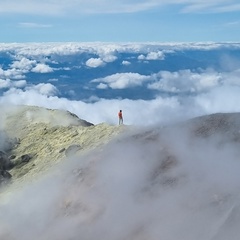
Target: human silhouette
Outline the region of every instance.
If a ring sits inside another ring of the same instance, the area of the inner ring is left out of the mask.
[[[123,119],[122,110],[120,110],[118,114],[119,120],[119,125],[123,124]]]

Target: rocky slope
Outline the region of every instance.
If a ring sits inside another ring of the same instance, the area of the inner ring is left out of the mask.
[[[239,227],[240,215],[240,113],[219,113],[200,117],[171,125],[138,129],[124,126],[110,126],[106,124],[92,125],[79,119],[70,113],[23,106],[16,112],[9,111],[2,122],[7,136],[11,137],[11,141],[2,143],[4,147],[9,149],[8,156],[17,165],[9,171],[15,183],[20,183],[20,188],[15,189],[12,184],[5,188],[0,197],[0,240],[7,240],[51,240],[93,240],[97,239],[114,240],[156,240],[160,239],[173,240],[179,239],[190,240],[238,240],[240,233]],[[30,156],[29,161],[22,159]]]
[[[6,113],[2,115],[1,122],[2,127],[1,134],[1,148],[2,158],[5,158],[8,172],[12,175],[12,181],[17,180],[19,182],[26,178],[32,178],[40,173],[47,170],[53,165],[69,156],[95,148],[105,144],[112,138],[123,130],[123,128],[109,125],[104,123],[96,125],[94,125],[84,120],[80,119],[75,115],[69,112],[58,110],[47,109],[31,106],[16,106],[4,111]]]

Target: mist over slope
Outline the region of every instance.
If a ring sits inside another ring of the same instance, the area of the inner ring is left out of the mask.
[[[176,124],[146,128],[135,128],[131,126],[122,126],[126,132],[122,134],[89,152],[85,152],[68,157],[37,181],[30,182],[22,188],[1,196],[0,215],[0,239],[14,240],[43,239],[73,240],[82,239],[91,240],[95,239],[116,240],[128,239],[135,240],[175,240],[179,239],[190,240],[215,240],[238,239],[240,232],[239,228],[240,212],[239,201],[240,163],[239,159],[240,129],[240,113],[220,113],[200,117]],[[117,126],[107,126],[102,134],[109,128],[121,129]],[[97,138],[99,133],[96,129],[92,134]]]

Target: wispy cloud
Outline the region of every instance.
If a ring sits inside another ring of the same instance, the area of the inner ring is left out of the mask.
[[[176,5],[180,6],[183,12],[211,11],[219,12],[240,11],[240,5],[237,0],[208,0],[210,1],[202,0],[198,0],[194,1],[188,0],[143,0],[139,1],[133,0],[125,1],[117,0],[113,0],[110,5],[108,0],[96,0],[92,1],[82,0],[58,0],[60,1],[50,0],[36,1],[24,0],[20,2],[16,0],[12,0],[10,3],[5,1],[0,3],[0,12],[17,13],[39,14],[44,15],[48,15],[65,14],[71,12],[71,14],[78,13],[124,13],[145,11],[151,9],[168,5]]]
[[[216,8],[216,11],[219,12],[233,12],[240,11],[240,4],[238,3],[234,4],[235,3],[231,4],[227,4]]]
[[[234,22],[229,22],[224,25],[224,26],[228,27],[231,27],[240,26],[240,21],[232,21]]]
[[[30,22],[22,22],[18,24],[19,27],[26,28],[50,28],[53,26],[49,24],[42,24]]]

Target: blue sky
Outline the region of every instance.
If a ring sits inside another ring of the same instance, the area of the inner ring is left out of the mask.
[[[1,29],[0,42],[66,42],[70,41],[83,42],[101,41],[108,42],[144,42],[148,41],[165,42],[187,42],[210,41],[220,42],[229,41],[240,41],[240,3],[236,0],[169,0],[143,0],[139,1],[133,0],[114,0],[110,1],[104,0],[96,0],[92,1],[86,0],[44,0],[40,1],[34,0],[9,0],[0,2],[0,27]]]

